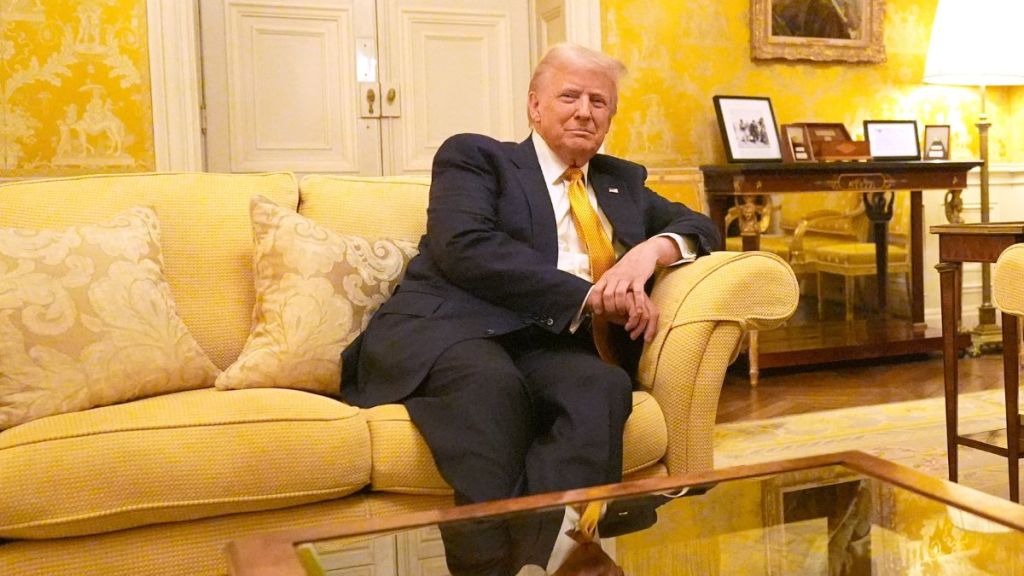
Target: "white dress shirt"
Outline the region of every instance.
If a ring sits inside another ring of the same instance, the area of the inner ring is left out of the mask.
[[[563,177],[569,166],[558,158],[539,134],[533,132],[531,136],[550,197],[554,212],[558,242],[557,269],[570,273],[590,282],[594,281],[591,276],[589,258],[585,243],[580,237],[573,222],[568,194],[568,181]],[[584,181],[589,201],[594,208],[607,235],[612,241],[616,257],[621,257],[626,251],[614,235],[612,226],[598,204],[595,193],[588,176],[589,162],[580,168],[584,176]],[[697,254],[692,239],[671,233],[659,234],[675,240],[682,257],[670,266],[695,261]],[[582,320],[584,307],[586,302],[585,298],[576,317],[570,326],[570,331],[575,332]]]

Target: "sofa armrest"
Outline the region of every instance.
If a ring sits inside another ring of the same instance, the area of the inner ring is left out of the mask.
[[[728,365],[737,357],[744,334],[749,330],[764,330],[781,326],[795,311],[799,296],[799,287],[792,269],[779,256],[766,252],[715,252],[687,265],[662,271],[655,282],[652,297],[660,312],[657,336],[644,347],[638,371],[639,386],[652,394],[664,413],[669,433],[668,450],[665,461],[670,474],[708,470],[713,467],[712,435],[720,392]]]

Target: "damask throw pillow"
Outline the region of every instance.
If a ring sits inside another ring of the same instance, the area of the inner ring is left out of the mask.
[[[332,395],[338,395],[341,369],[340,353],[366,326],[371,316],[390,295],[416,250],[416,245],[408,241],[380,239],[371,240],[330,230],[291,210],[277,205],[265,198],[256,195],[251,202],[251,217],[255,241],[254,268],[256,303],[253,313],[253,330],[239,358],[217,378],[216,386],[221,389],[268,387],[291,388]]]
[[[127,210],[104,224],[72,227],[62,231],[32,231],[20,229],[0,229],[0,430],[46,416],[76,411],[161,394],[212,385],[218,372],[178,317],[168,283],[163,276],[158,217],[152,209],[138,207]]]

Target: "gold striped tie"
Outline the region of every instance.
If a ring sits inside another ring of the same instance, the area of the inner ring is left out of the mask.
[[[597,527],[600,520],[604,502],[600,500],[595,500],[588,503],[584,506],[577,524],[577,529],[582,536],[588,541],[593,541],[597,535]]]
[[[576,230],[586,247],[589,259],[592,281],[596,283],[605,272],[615,264],[615,255],[613,246],[602,225],[597,213],[589,200],[583,180],[583,171],[576,167],[571,167],[563,174],[566,180],[571,212]],[[605,318],[595,315],[592,319],[592,334],[599,356],[605,361],[612,364],[619,364],[618,358],[611,343],[608,323]]]

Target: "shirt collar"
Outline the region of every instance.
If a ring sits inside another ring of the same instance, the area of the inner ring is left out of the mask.
[[[543,138],[535,131],[531,133],[531,138],[534,145],[545,182],[549,185],[558,184],[562,181],[565,171],[570,167],[554,153]],[[584,182],[587,182],[588,174],[589,162],[580,167],[584,177]]]

